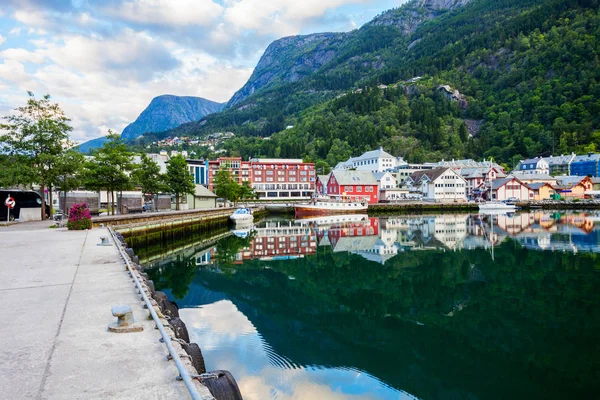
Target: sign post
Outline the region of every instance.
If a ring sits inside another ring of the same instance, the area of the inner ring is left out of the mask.
[[[10,211],[15,205],[16,204],[14,198],[11,197],[10,194],[9,194],[5,201],[5,205],[7,206],[7,223],[11,222],[10,221]]]

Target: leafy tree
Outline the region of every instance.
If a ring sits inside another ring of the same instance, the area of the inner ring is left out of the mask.
[[[98,191],[106,190],[110,196],[108,200],[110,205],[115,204],[115,197],[114,192],[130,189],[133,185],[130,176],[136,167],[133,161],[133,153],[129,151],[119,135],[109,130],[109,134],[106,141],[101,148],[93,152],[93,159],[85,163],[84,186],[89,189]],[[111,207],[113,215],[115,214],[115,208]]]
[[[141,161],[133,176],[135,183],[141,187],[142,192],[146,194],[148,193],[152,195],[154,207],[156,208],[155,194],[168,190],[168,187],[166,183],[166,177],[160,173],[160,166],[150,159],[146,154],[142,153],[141,156]]]
[[[241,200],[249,200],[256,199],[259,197],[251,186],[249,181],[243,181],[241,187],[239,184],[238,197]]]
[[[84,162],[84,156],[79,152],[73,149],[63,152],[58,159],[51,184],[60,191],[65,192],[76,189],[81,185]]]
[[[215,194],[219,197],[235,202],[239,197],[240,186],[237,182],[233,180],[229,170],[224,168],[220,168],[216,173],[213,179],[213,185]]]
[[[0,125],[1,129],[7,132],[0,135],[0,148],[5,154],[3,164],[8,165],[8,173],[0,173],[0,179],[10,184],[39,184],[42,199],[41,216],[45,220],[45,194],[46,188],[51,188],[61,156],[65,148],[69,147],[68,132],[72,130],[68,123],[70,121],[57,103],[52,103],[50,95],[46,94],[40,99],[36,99],[32,92],[28,92],[29,98],[26,106],[18,107],[16,114],[3,117],[7,123]],[[7,177],[8,174],[15,174],[12,178]],[[52,195],[50,189],[50,201],[52,201]]]
[[[177,155],[169,160],[167,165],[166,182],[169,189],[176,197],[176,209],[179,210],[180,196],[187,194],[194,194],[195,188],[193,177],[190,173],[186,161],[181,155]]]

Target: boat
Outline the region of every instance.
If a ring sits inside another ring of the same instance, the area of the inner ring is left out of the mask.
[[[238,207],[229,218],[234,224],[246,224],[253,223],[254,218],[253,217],[252,211],[250,208],[246,207]]]
[[[329,200],[315,200],[313,202],[304,204],[297,204],[294,206],[295,216],[297,217],[325,215],[350,213],[363,213],[367,211],[368,206],[367,202],[353,202]]]

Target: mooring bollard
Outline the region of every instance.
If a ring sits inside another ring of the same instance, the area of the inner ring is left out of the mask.
[[[101,239],[101,243],[98,244],[98,246],[111,246],[111,243],[109,241],[107,236],[101,236],[100,239]]]
[[[135,323],[132,312],[131,306],[127,305],[123,305],[119,306],[114,306],[112,309],[112,314],[118,318],[117,322],[113,323],[108,326],[108,330],[111,332],[120,333],[135,332],[139,332],[143,330],[143,326],[139,324]]]

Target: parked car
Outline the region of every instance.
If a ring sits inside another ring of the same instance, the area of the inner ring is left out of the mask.
[[[505,200],[504,199],[504,203],[508,204],[512,204],[520,202],[520,200],[518,198],[514,197],[510,197]]]

